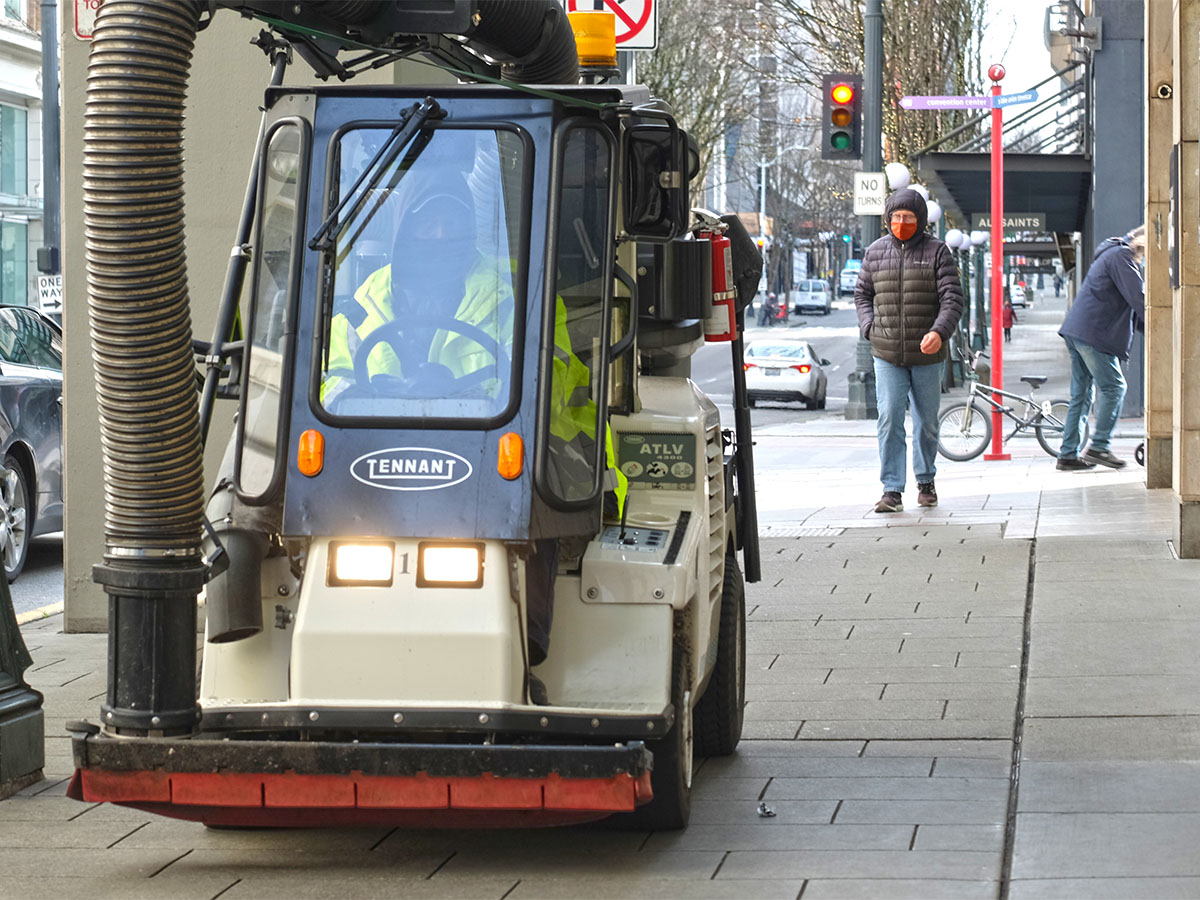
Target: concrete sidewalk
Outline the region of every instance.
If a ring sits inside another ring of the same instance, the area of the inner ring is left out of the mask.
[[[0,897],[39,898],[479,897],[986,898],[1200,897],[1200,637],[1199,562],[1174,559],[1171,544],[1174,504],[1169,492],[1145,490],[1140,469],[1060,474],[1033,440],[1014,447],[1012,462],[942,463],[938,476],[940,507],[883,517],[868,512],[878,494],[871,435],[823,437],[760,435],[757,452],[795,463],[762,485],[764,579],[747,590],[748,677],[745,739],[734,757],[702,761],[695,777],[692,825],[682,833],[630,833],[582,827],[534,833],[392,830],[214,831],[117,807],[79,804],[63,796],[71,765],[64,721],[96,716],[104,691],[106,640],[100,635],[63,635],[58,615],[23,628],[35,662],[27,677],[47,698],[47,779],[0,805]],[[1033,307],[1010,346],[1029,341],[1028,369],[1062,367]],[[1134,438],[1114,445],[1130,456]]]

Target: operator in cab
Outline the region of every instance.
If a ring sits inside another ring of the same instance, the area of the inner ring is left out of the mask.
[[[354,305],[336,315],[331,327],[328,369],[322,392],[323,404],[337,413],[336,397],[354,382],[356,355],[376,330],[388,326],[387,336],[367,348],[366,370],[373,395],[384,398],[451,398],[470,393],[507,398],[515,307],[511,285],[499,262],[482,251],[477,242],[474,204],[464,176],[428,170],[409,174],[396,189],[393,204],[402,211],[394,233],[389,263],[370,273],[354,293]],[[372,414],[388,415],[382,400]]]

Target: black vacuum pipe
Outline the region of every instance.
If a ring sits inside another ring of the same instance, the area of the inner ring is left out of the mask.
[[[574,84],[578,82],[578,59],[574,35],[563,6],[554,0],[479,0],[477,11],[479,23],[469,37],[470,42],[489,54],[509,59],[501,64],[503,80],[534,84]]]
[[[204,500],[203,467],[189,317],[184,244],[182,127],[188,74],[201,3],[176,0],[105,0],[97,16],[89,62],[84,145],[85,245],[92,347],[100,417],[105,486],[105,562],[95,567],[94,576],[109,595],[109,680],[102,716],[105,725],[118,730],[178,732],[191,729],[197,720],[195,673],[196,596],[203,583],[201,528]]]

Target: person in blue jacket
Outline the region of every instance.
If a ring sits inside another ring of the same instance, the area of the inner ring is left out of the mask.
[[[1120,362],[1128,360],[1135,328],[1142,330],[1144,322],[1144,286],[1142,263],[1145,253],[1145,228],[1140,226],[1124,236],[1109,238],[1099,245],[1085,279],[1058,333],[1066,343],[1071,362],[1071,396],[1056,468],[1060,470],[1090,469],[1097,464],[1116,469],[1124,467],[1127,463],[1113,454],[1108,446],[1127,390]],[[1083,428],[1093,398],[1093,384],[1098,392],[1095,427],[1087,452],[1079,453]]]

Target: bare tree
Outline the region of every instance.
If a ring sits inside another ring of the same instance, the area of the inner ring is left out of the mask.
[[[983,92],[982,37],[987,0],[906,0],[885,4],[883,78],[883,125],[885,161],[902,161],[976,114],[970,111],[905,111],[898,105],[901,96],[915,94],[977,94]],[[817,96],[821,90],[820,81],[823,71],[863,72],[864,32],[861,4],[837,0],[763,0],[763,5],[773,9],[782,30],[791,39],[781,42],[780,78],[807,87]]]
[[[659,48],[638,55],[638,80],[649,86],[654,94],[670,103],[682,127],[696,140],[700,151],[700,173],[692,183],[694,191],[701,192],[715,153],[722,151],[727,133],[756,115],[758,72],[754,27],[755,0],[665,0],[661,3],[658,22]]]

